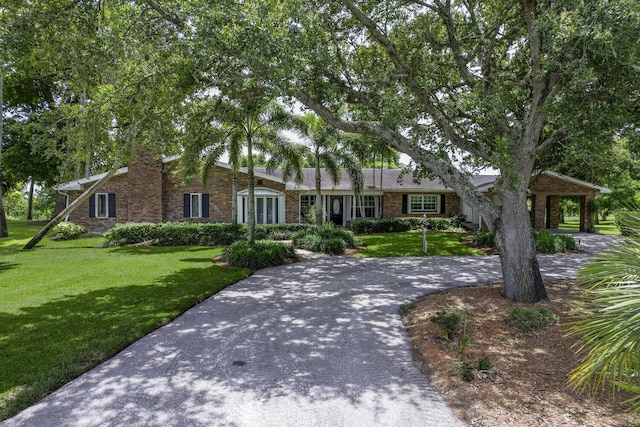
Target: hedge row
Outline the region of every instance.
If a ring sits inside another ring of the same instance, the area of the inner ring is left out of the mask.
[[[405,232],[407,231],[421,229],[423,225],[423,219],[418,217],[405,217],[401,218],[379,219],[357,219],[349,221],[349,227],[354,234],[372,234],[394,232]],[[452,216],[450,217],[433,217],[427,218],[429,225],[429,229],[434,230],[441,231],[458,229],[462,228],[465,220],[464,216]]]
[[[247,224],[240,224],[236,230],[231,223],[166,222],[158,224],[150,223],[132,223],[118,224],[104,234],[108,246],[120,246],[141,243],[147,241],[151,241],[153,245],[162,246],[177,246],[200,245],[212,246],[217,245],[229,245],[237,241],[246,239],[247,231]],[[290,240],[296,232],[312,229],[313,225],[305,224],[269,224],[256,226],[256,239],[285,240]]]

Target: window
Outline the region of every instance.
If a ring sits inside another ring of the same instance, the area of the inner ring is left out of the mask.
[[[209,195],[201,193],[184,193],[184,218],[205,218],[209,216]]]
[[[311,214],[312,216],[312,211],[314,207],[315,203],[316,195],[300,195],[300,219],[308,219]]]
[[[116,218],[116,206],[115,193],[96,193],[89,198],[89,217],[94,218]]]
[[[108,218],[108,194],[104,193],[100,193],[96,195],[96,218]]]
[[[424,195],[409,195],[409,213],[439,213],[439,195],[429,194]]]
[[[354,196],[354,203],[353,203],[355,211],[354,218],[378,218],[378,212],[377,214],[380,198],[380,196],[372,195],[366,195],[361,197],[361,199],[356,199]]]
[[[257,188],[254,190],[255,200],[255,224],[274,224],[284,222],[285,210],[285,199],[284,194],[278,191],[265,188]],[[238,205],[239,207],[238,218],[240,222],[248,222],[248,190],[238,191]]]

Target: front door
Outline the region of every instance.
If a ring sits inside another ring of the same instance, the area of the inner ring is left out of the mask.
[[[344,214],[343,203],[343,196],[330,196],[329,205],[329,213],[330,211],[329,220],[339,226],[343,226],[343,218]]]

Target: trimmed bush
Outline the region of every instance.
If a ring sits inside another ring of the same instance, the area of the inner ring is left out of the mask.
[[[300,231],[314,230],[315,226],[311,224],[299,223],[284,223],[282,224],[264,224],[256,225],[256,239],[263,240],[267,239],[274,240],[291,240],[294,234]]]
[[[73,239],[86,232],[86,228],[78,224],[71,222],[61,222],[53,228],[53,232],[56,233],[53,239],[58,240],[68,240]]]
[[[244,228],[234,229],[232,224],[224,223],[166,222],[161,224],[143,223],[134,223],[118,224],[104,234],[108,246],[119,246],[139,243],[150,240],[157,246],[216,245],[228,245],[244,237]]]
[[[222,260],[231,266],[239,268],[245,268],[254,271],[264,268],[284,264],[287,259],[296,259],[294,245],[262,240],[250,245],[248,241],[242,240],[231,245],[222,256]]]
[[[574,238],[572,236],[561,234],[552,234],[547,230],[534,230],[534,239],[537,253],[546,253],[548,254],[572,251],[577,249],[577,245]]]
[[[293,237],[293,244],[295,247],[317,252],[325,253],[333,255],[337,255],[344,254],[345,249],[358,247],[356,241],[353,235],[349,231],[342,229],[334,228],[325,225],[325,228],[319,233],[314,229],[298,232]]]
[[[348,225],[354,234],[373,234],[395,232],[405,232],[414,229],[418,229],[422,227],[422,218],[388,218],[386,219],[358,219],[350,220]]]
[[[491,232],[484,230],[478,230],[475,234],[473,238],[474,242],[479,245],[489,247],[495,247],[494,236]]]
[[[106,239],[107,246],[121,246],[140,243],[145,241],[152,240],[151,231],[161,226],[163,224],[147,223],[126,223],[124,224],[118,224],[104,233],[103,237]]]

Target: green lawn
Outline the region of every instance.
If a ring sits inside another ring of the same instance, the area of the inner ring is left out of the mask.
[[[366,245],[365,249],[354,256],[360,257],[390,257],[413,256],[424,256],[422,249],[422,245],[423,237],[422,232],[406,232],[402,233],[389,233],[369,235],[359,235],[357,239]],[[428,255],[480,255],[484,254],[480,251],[460,243],[468,235],[457,233],[435,232],[427,232]]]
[[[601,234],[614,235],[619,235],[620,231],[616,225],[614,217],[610,216],[604,221],[601,220],[599,224],[595,225],[595,227]],[[565,223],[558,224],[560,229],[579,231],[579,216],[574,216],[572,217],[565,217]]]
[[[64,242],[54,242],[47,238],[33,251],[19,250],[40,227],[12,220],[9,224],[10,237],[0,241],[0,420],[24,408],[76,376],[111,356],[129,344],[169,321],[197,303],[247,275],[248,271],[214,266],[210,259],[219,254],[222,249],[205,247],[151,247],[101,248],[102,239],[98,237],[85,238]]]

